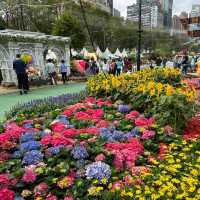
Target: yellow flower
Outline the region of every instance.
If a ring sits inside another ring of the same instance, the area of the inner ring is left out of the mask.
[[[30,196],[31,194],[32,196],[32,192],[29,190],[23,190],[21,194],[21,196],[25,198]]]
[[[89,197],[90,196],[98,196],[103,189],[103,187],[90,187],[88,190]]]

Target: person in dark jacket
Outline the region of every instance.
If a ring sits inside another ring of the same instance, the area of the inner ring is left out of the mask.
[[[16,58],[13,63],[13,69],[15,70],[17,77],[18,82],[18,86],[20,93],[20,95],[27,94],[29,89],[28,78],[28,76],[26,70],[27,67],[25,63],[21,58],[21,56],[22,55],[18,54],[17,53]]]

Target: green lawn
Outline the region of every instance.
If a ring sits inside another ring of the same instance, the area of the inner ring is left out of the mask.
[[[85,88],[85,83],[71,83],[67,85],[65,85],[51,86],[39,89],[36,89],[32,91],[27,95],[20,96],[18,93],[14,93],[10,94],[0,95],[0,120],[3,120],[4,118],[4,113],[9,110],[12,107],[18,103],[22,103],[35,99],[40,99],[45,98],[51,96],[56,96],[68,93],[74,93],[79,92]]]

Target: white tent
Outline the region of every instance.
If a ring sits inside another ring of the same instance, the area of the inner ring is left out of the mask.
[[[97,47],[96,54],[99,58],[102,58],[103,56],[103,54],[99,47]]]
[[[115,53],[115,56],[120,57],[122,57],[122,54],[118,48],[117,49]]]
[[[110,59],[108,58],[113,57],[113,54],[109,51],[108,47],[103,54],[102,57],[106,59]]]
[[[122,56],[123,58],[128,57],[128,54],[125,49],[123,49],[122,54]]]

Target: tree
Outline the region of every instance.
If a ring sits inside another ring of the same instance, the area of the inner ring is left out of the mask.
[[[6,28],[6,24],[2,17],[0,15],[0,30],[2,30]]]
[[[71,37],[71,47],[77,49],[81,49],[84,45],[86,41],[86,36],[84,31],[84,27],[83,27],[78,19],[78,18],[75,17],[69,14],[64,14],[61,18],[56,21],[54,26],[53,29],[53,35],[69,37]]]

